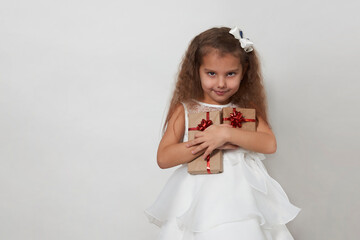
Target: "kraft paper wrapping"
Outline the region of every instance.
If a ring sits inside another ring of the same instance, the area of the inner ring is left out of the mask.
[[[188,163],[188,172],[191,174],[209,174],[207,167],[207,161],[203,158],[203,154],[196,158],[192,161]],[[223,166],[222,151],[216,149],[210,156],[210,169],[211,173],[219,173],[223,172]],[[188,113],[189,124],[189,128],[196,128],[200,124],[203,119],[207,120],[206,112],[199,113]],[[209,118],[213,123],[215,125],[219,125],[221,122],[221,111],[209,111]],[[201,132],[198,130],[188,130],[188,139],[191,140],[195,139],[196,133]]]
[[[247,108],[235,108],[237,112],[238,112],[242,113],[244,118],[247,119],[256,119],[256,111],[255,109]],[[231,120],[225,120],[230,117],[230,114],[234,112],[234,108],[230,107],[225,107],[227,108],[223,108],[223,123],[226,124],[231,124]],[[256,131],[256,121],[254,122],[241,122],[241,128],[245,130],[252,131]]]

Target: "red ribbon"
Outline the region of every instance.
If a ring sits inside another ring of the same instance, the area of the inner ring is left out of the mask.
[[[253,119],[245,119],[243,115],[240,111],[236,111],[236,108],[233,108],[233,113],[230,113],[230,117],[228,118],[223,118],[224,121],[230,121],[230,123],[233,127],[234,128],[238,127],[241,128],[242,126],[242,122],[254,122],[257,120]]]
[[[201,120],[200,124],[198,124],[198,126],[194,128],[188,128],[188,130],[194,130],[203,131],[208,127],[214,123],[210,120],[209,119],[209,112],[206,112],[206,118],[207,118],[206,120],[204,119]]]
[[[197,127],[193,128],[188,128],[189,131],[194,130],[203,131],[208,127],[213,124],[212,120],[209,119],[209,112],[206,112],[206,119],[202,119],[200,123]],[[209,154],[206,158],[207,164],[207,170],[208,174],[211,174],[210,163],[210,156]]]

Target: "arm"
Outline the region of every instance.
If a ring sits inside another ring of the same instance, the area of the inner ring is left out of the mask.
[[[197,154],[201,151],[205,149],[204,158],[214,150],[227,143],[233,144],[249,150],[262,153],[269,154],[276,152],[277,145],[276,143],[276,139],[272,131],[269,127],[261,117],[259,117],[259,123],[256,132],[248,131],[244,130],[240,128],[231,128],[227,125],[224,124],[216,126],[211,126],[203,132],[196,134],[196,139],[191,141],[186,146],[191,147],[198,145],[193,151],[194,154]]]
[[[199,150],[197,154],[194,154],[190,151],[195,150],[196,146],[190,147],[186,147],[186,143],[181,142],[184,135],[185,129],[185,111],[183,105],[179,104],[176,108],[168,123],[166,130],[160,142],[157,153],[157,163],[161,169],[168,168],[176,166],[185,163],[189,162],[204,152],[204,150]]]
[[[248,131],[242,129],[236,128],[232,128],[228,135],[227,141],[228,141],[234,144],[242,147],[249,150],[266,154],[271,154],[276,152],[277,146],[276,140],[275,136],[272,131],[262,118],[258,116],[259,124],[256,132]]]

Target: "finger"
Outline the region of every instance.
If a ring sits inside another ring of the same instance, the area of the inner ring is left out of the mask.
[[[215,128],[216,130],[217,126],[218,125],[212,125],[208,127],[202,132],[205,132],[212,131],[213,128]]]
[[[214,149],[209,147],[208,147],[203,156],[204,159],[206,159],[208,155],[210,155]]]
[[[191,152],[194,154],[196,154],[204,149],[208,147],[204,142],[203,144],[202,144],[198,146],[193,150]]]
[[[203,142],[201,139],[195,139],[188,141],[186,145],[186,147],[191,147],[199,144]]]
[[[190,142],[189,140],[185,146],[187,147],[190,147],[196,145],[195,142],[195,140],[190,140]]]
[[[202,132],[197,133],[195,134],[195,138],[198,138],[204,136],[204,133]]]

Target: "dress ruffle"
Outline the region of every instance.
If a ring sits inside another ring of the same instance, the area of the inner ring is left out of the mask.
[[[228,224],[248,220],[256,220],[264,232],[267,232],[267,239],[275,240],[275,229],[286,228],[285,224],[292,220],[296,217],[301,209],[291,204],[286,194],[278,182],[271,178],[262,162],[265,158],[264,154],[253,152],[240,148],[236,150],[230,150],[224,151],[223,157],[224,161],[224,172],[220,174],[204,175],[192,175],[188,174],[186,164],[179,167],[170,178],[155,202],[151,207],[145,210],[145,213],[151,222],[161,227],[165,225],[169,225],[177,226],[178,230],[184,232],[197,233],[209,231],[224,224]],[[280,239],[292,239],[290,233],[287,234],[291,237]]]

